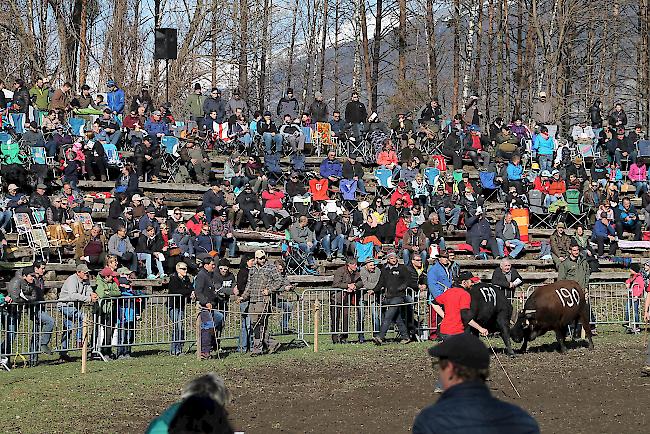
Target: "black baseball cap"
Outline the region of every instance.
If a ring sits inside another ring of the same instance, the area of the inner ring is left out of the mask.
[[[490,364],[490,353],[481,340],[472,334],[462,333],[451,337],[439,344],[429,349],[428,352],[431,357],[436,357],[440,359],[446,359],[452,362],[469,368],[480,369],[488,369]]]

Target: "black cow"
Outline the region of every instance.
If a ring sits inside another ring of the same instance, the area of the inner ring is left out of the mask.
[[[485,283],[481,282],[473,285],[468,291],[471,297],[471,303],[470,307],[471,317],[474,321],[492,333],[499,331],[506,348],[507,354],[513,356],[514,353],[511,347],[509,324],[512,313],[512,305],[501,289],[497,286],[490,283]],[[473,333],[478,334],[477,330],[470,328]]]
[[[524,309],[519,313],[517,321],[511,330],[510,334],[513,340],[518,343],[524,341],[520,352],[525,352],[529,342],[551,330],[555,332],[560,352],[566,351],[565,340],[568,324],[576,325],[579,319],[589,341],[589,348],[593,349],[592,336],[587,305],[585,299],[585,293],[577,282],[570,280],[562,280],[554,283],[542,286],[536,289],[525,302]]]

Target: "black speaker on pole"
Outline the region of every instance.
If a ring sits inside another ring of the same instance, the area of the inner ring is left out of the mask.
[[[173,28],[158,28],[154,30],[155,36],[154,59],[168,60],[171,59],[177,59],[177,29]]]

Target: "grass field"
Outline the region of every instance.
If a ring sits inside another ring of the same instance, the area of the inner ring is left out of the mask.
[[[310,348],[292,349],[269,356],[255,358],[232,354],[220,360],[197,361],[192,355],[173,357],[146,350],[130,360],[89,363],[89,373],[81,376],[80,363],[54,364],[0,373],[0,390],[3,406],[0,416],[0,431],[10,433],[135,433],[144,431],[149,421],[178,398],[182,385],[192,378],[208,371],[214,371],[225,378],[234,398],[228,410],[236,427],[249,433],[286,432],[408,432],[414,417],[421,408],[436,400],[432,391],[435,380],[425,351],[431,343],[405,345],[394,344],[378,347],[369,344],[337,346],[325,343],[317,355]],[[639,378],[645,336],[622,335],[618,330],[614,333],[602,333],[595,341],[596,349],[573,348],[565,356],[551,351],[541,342],[550,342],[550,336],[533,343],[533,352],[513,358],[500,356],[523,398],[517,399],[503,373],[493,360],[491,386],[495,396],[518,403],[536,417],[545,432],[641,432],[650,412],[646,401],[649,379]]]

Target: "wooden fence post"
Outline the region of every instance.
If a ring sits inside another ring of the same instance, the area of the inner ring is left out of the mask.
[[[196,343],[196,356],[197,360],[201,360],[201,327],[200,308],[198,308],[197,311],[195,327]]]
[[[89,339],[88,332],[88,315],[84,315],[82,323],[82,350],[81,369],[81,373],[84,374],[87,372],[87,363],[88,341],[88,337]]]

